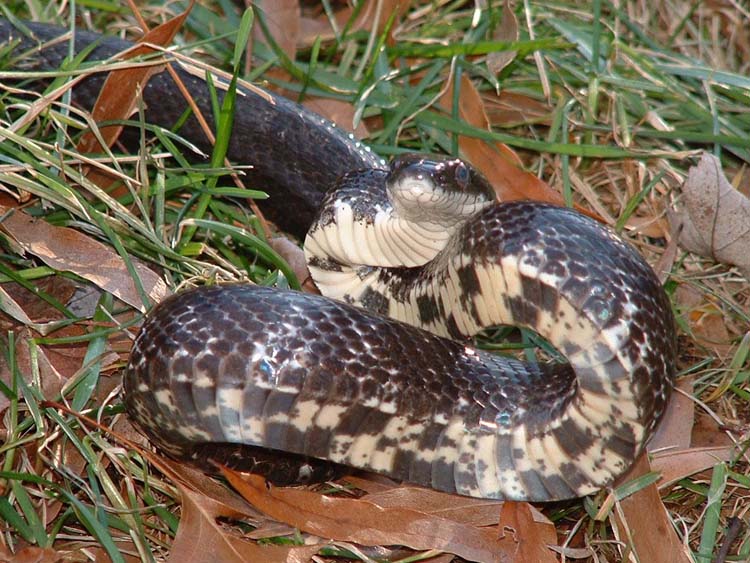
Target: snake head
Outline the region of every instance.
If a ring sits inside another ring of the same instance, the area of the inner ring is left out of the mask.
[[[495,201],[495,191],[483,175],[469,164],[460,159],[420,154],[405,154],[394,157],[386,181],[386,185],[388,196],[399,216],[409,221],[425,221],[452,226],[464,220]]]

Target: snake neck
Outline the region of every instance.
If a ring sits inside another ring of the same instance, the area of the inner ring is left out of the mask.
[[[391,201],[386,190],[381,187],[388,173],[383,170],[364,170],[345,175],[339,183],[339,187],[331,191],[324,201],[318,217],[306,236],[304,248],[309,268],[318,288],[326,296],[352,303],[368,303],[368,296],[373,297],[372,288],[383,271],[394,270],[406,275],[409,269],[422,267],[436,259],[444,250],[463,224],[463,220],[413,222]],[[388,313],[372,303],[364,307],[382,313]]]

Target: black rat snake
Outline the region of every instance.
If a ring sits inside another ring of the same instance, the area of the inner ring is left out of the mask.
[[[300,236],[307,232],[306,252],[313,277],[327,298],[246,285],[201,288],[172,296],[153,309],[137,338],[123,383],[128,413],[154,442],[171,455],[204,463],[211,456],[273,474],[258,453],[258,446],[367,469],[441,490],[480,497],[546,501],[585,495],[614,482],[641,452],[664,410],[674,375],[676,350],[674,324],[669,301],[649,266],[634,249],[607,229],[573,211],[535,202],[495,203],[487,180],[458,159],[401,156],[389,167],[353,139],[314,114],[282,98],[242,89],[229,158],[253,166],[249,180],[272,194],[264,209],[282,228]],[[569,364],[529,364],[479,351],[466,340],[485,327],[510,324],[534,328],[566,357]],[[185,109],[166,72],[153,77],[144,93],[148,121],[170,128]],[[25,59],[31,68],[57,68],[67,47],[63,42]],[[75,88],[75,101],[89,108],[102,81],[95,76]],[[204,111],[211,108],[203,81],[180,72]],[[90,60],[103,59],[129,45],[109,37],[93,50]],[[199,146],[208,147],[196,124],[190,119],[179,132]],[[42,40],[60,35],[61,29],[27,23]],[[78,33],[77,51],[98,38],[96,34]],[[11,36],[11,24],[0,20],[0,41]],[[23,49],[36,44],[13,31]],[[314,462],[297,473],[299,479],[316,470]]]

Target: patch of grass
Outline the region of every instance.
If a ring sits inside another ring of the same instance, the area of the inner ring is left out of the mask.
[[[750,160],[750,46],[747,42],[750,15],[730,2],[725,9],[667,0],[614,2],[525,2],[516,5],[521,37],[516,43],[490,41],[500,4],[475,18],[473,4],[442,2],[438,9],[413,8],[410,19],[392,23],[393,40],[345,24],[333,40],[306,46],[292,62],[276,44],[256,44],[250,76],[299,99],[321,95],[351,103],[370,129],[373,148],[384,156],[410,150],[455,154],[457,134],[502,142],[518,150],[525,163],[573,201],[597,212],[637,245],[652,263],[662,253],[668,229],[665,213],[697,150],[716,153],[746,195],[750,192],[746,168]],[[44,401],[59,401],[126,434],[131,432],[117,397],[117,380],[141,314],[103,294],[84,306],[70,297],[90,284],[77,275],[46,265],[0,231],[0,281],[15,287],[0,295],[2,346],[0,401],[4,439],[0,449],[0,508],[2,544],[10,552],[28,546],[106,555],[115,562],[130,554],[148,562],[163,559],[176,534],[179,514],[176,490],[138,454],[125,448],[115,437],[45,405]],[[264,186],[234,187],[219,152],[210,166],[194,166],[183,155],[191,149],[168,131],[155,130],[156,144],[143,143],[138,159],[107,154],[96,163],[121,178],[124,189],[115,197],[92,182],[81,171],[86,158],[74,152],[74,142],[90,122],[64,98],[18,131],[12,127],[28,111],[28,100],[12,90],[0,89],[0,195],[10,194],[17,209],[56,226],[71,227],[115,249],[133,280],[136,259],[160,270],[173,289],[210,279],[296,285],[295,277],[268,244],[263,227],[244,198],[261,197]],[[681,370],[696,379],[696,391],[741,443],[750,418],[747,326],[750,286],[731,269],[685,253],[678,258],[668,284],[683,331]],[[710,561],[722,548],[734,517],[745,523],[728,548],[735,561],[750,557],[746,498],[750,480],[745,457],[726,465],[718,463],[709,474],[690,477],[662,493],[675,527],[698,561]],[[535,121],[493,119],[493,131],[478,129],[432,107],[447,82],[468,74],[490,100],[497,90],[549,106],[548,116]],[[179,39],[218,65],[231,68],[240,16],[228,1],[194,8]],[[609,527],[595,520],[603,495],[549,513],[557,525],[607,561],[618,558]],[[119,3],[79,1],[78,26],[132,32],[134,19]],[[57,14],[55,2],[8,2],[4,13],[67,25],[72,20]],[[517,57],[496,76],[488,71],[482,54],[498,48],[517,50]],[[168,16],[162,2],[148,2],[140,9],[151,24]],[[721,318],[720,342],[712,343],[701,330],[711,316]],[[12,308],[12,301],[44,313],[28,319]],[[151,301],[144,288],[139,288],[143,305]],[[169,4],[173,11],[186,3]]]

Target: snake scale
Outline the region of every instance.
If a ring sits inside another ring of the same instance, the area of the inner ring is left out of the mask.
[[[670,303],[654,273],[638,252],[607,228],[571,210],[533,202],[495,203],[490,185],[478,172],[458,159],[404,155],[387,165],[349,136],[311,112],[272,93],[266,97],[242,88],[229,158],[253,166],[249,180],[272,195],[263,209],[285,230],[306,238],[305,249],[313,279],[326,297],[248,285],[206,287],[182,292],[163,301],[150,312],[135,342],[124,379],[125,403],[131,417],[156,445],[173,456],[205,465],[212,459],[248,467],[281,481],[326,477],[330,466],[316,460],[365,469],[440,490],[478,497],[550,501],[586,495],[608,485],[625,472],[644,447],[665,409],[675,372],[676,338]],[[485,328],[506,324],[533,328],[567,358],[567,363],[532,364],[491,354],[473,347],[470,338]],[[166,72],[153,77],[144,92],[148,121],[171,128],[185,108]],[[0,41],[18,37],[17,51],[62,34],[62,29],[26,23],[36,37],[25,36],[0,19]],[[58,67],[68,46],[63,42],[24,56],[15,66],[49,69]],[[102,79],[92,77],[75,87],[74,100],[90,108]],[[210,101],[204,82],[180,71],[198,105],[210,113]],[[89,60],[103,59],[130,45],[107,37],[92,51]],[[189,119],[179,133],[200,147],[209,148],[196,124]],[[77,33],[76,51],[101,37],[95,34]]]

